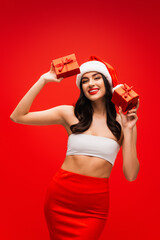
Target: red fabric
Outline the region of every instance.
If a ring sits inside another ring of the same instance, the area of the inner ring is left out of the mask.
[[[99,58],[99,57],[94,56],[90,56],[89,61],[95,60],[100,61],[105,64],[110,74],[112,79],[113,87],[115,87],[118,83],[117,75],[115,69],[108,63],[107,63]]]
[[[91,239],[94,240],[98,240],[103,230],[108,217],[109,207],[109,178],[100,178],[83,175],[67,171],[60,168],[55,175],[49,185],[46,196],[44,206],[44,212],[51,240],[87,240]]]

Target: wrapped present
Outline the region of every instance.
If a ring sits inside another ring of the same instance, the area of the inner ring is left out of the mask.
[[[122,107],[122,111],[125,112],[131,109],[136,106],[138,101],[139,95],[132,89],[133,87],[134,86],[130,87],[125,83],[126,84],[120,84],[117,88],[115,87],[113,92],[111,101],[117,106],[119,107],[120,106]]]
[[[75,75],[79,73],[80,73],[80,69],[77,61],[76,58],[75,54],[69,54],[71,55],[67,55],[67,56],[52,60],[53,65],[55,69],[55,74],[56,72],[57,79],[62,77],[64,78]]]

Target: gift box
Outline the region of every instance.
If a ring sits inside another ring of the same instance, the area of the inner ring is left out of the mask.
[[[79,73],[80,73],[80,69],[77,61],[76,58],[75,54],[72,54],[59,58],[52,60],[53,65],[55,69],[55,74],[56,72],[57,79],[62,77],[64,78],[75,75]]]
[[[139,95],[132,89],[133,87],[134,86],[130,87],[125,83],[124,84],[120,84],[120,86],[116,88],[115,86],[114,92],[113,92],[111,101],[117,106],[119,107],[120,106],[122,107],[122,111],[125,112],[131,109],[136,106],[138,101]]]

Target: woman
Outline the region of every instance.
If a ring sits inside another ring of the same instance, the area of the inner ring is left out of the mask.
[[[59,124],[63,125],[68,134],[68,140],[66,157],[62,165],[51,181],[47,190],[44,206],[44,211],[50,235],[50,239],[61,240],[67,240],[71,239],[82,240],[97,240],[100,236],[107,220],[109,209],[109,178],[117,155],[122,145],[123,163],[123,173],[128,181],[132,181],[136,179],[139,169],[139,162],[137,158],[136,148],[137,134],[136,124],[137,120],[137,111],[139,104],[139,100],[136,107],[125,114],[122,113],[122,109],[119,106],[119,115],[116,111],[115,105],[111,102],[112,92],[117,84],[117,80],[115,72],[112,66],[96,57],[92,55],[89,60],[80,66],[80,74],[77,74],[76,83],[80,90],[80,96],[75,106],[63,105],[54,107],[47,110],[36,112],[29,112],[30,106],[37,95],[47,82],[61,82],[63,78],[57,79],[52,62],[50,71],[42,75],[39,79],[26,94],[19,103],[13,112],[10,117],[12,121],[22,124],[37,125],[44,125]]]

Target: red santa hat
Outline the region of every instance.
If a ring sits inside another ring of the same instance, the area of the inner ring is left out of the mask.
[[[80,72],[81,73],[77,74],[76,83],[79,89],[80,87],[80,82],[82,77],[84,73],[92,71],[96,71],[102,73],[107,79],[111,87],[112,91],[113,92],[115,88],[119,87],[122,84],[118,85],[118,83],[117,76],[115,71],[113,67],[109,64],[99,58],[95,56],[90,56],[89,60],[81,65],[80,68]]]

